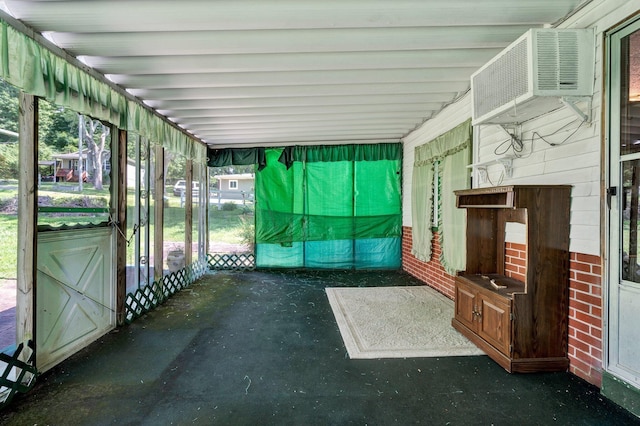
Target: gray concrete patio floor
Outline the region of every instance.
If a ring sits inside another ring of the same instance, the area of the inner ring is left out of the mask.
[[[638,425],[639,419],[602,397],[597,388],[568,373],[509,374],[486,356],[432,358],[349,360],[324,290],[328,286],[381,286],[421,284],[405,274],[390,272],[255,272],[212,272],[142,318],[107,335],[42,376],[33,391],[17,398],[0,415],[1,425],[171,425],[393,425],[423,424],[438,425]]]

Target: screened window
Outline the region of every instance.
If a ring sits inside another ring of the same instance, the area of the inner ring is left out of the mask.
[[[41,230],[65,227],[105,225],[110,221],[111,183],[110,169],[107,165],[107,161],[110,157],[111,126],[109,124],[41,100],[39,111],[39,135],[38,162],[42,165],[51,165],[51,174],[45,179],[40,179],[38,190],[38,224]]]

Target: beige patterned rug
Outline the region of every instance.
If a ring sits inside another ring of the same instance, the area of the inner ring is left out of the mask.
[[[400,286],[402,287],[326,288],[326,292],[350,358],[355,359],[460,356],[480,355],[484,353],[450,325],[454,314],[454,302],[427,286]]]

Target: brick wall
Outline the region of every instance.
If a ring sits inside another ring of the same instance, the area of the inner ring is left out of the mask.
[[[570,253],[570,294],[569,317],[569,349],[570,371],[574,374],[599,387],[601,386],[602,376],[602,360],[603,352],[602,329],[602,270],[600,257],[577,253]]]
[[[505,244],[505,275],[525,283],[526,277],[526,244],[507,242]]]
[[[441,252],[439,237],[439,233],[434,233],[432,243],[432,253],[431,260],[427,262],[420,261],[411,254],[412,240],[412,228],[408,227],[403,227],[402,254],[402,266],[403,270],[437,290],[451,299],[454,299],[455,291],[454,276],[448,274],[441,265],[439,260]]]
[[[599,387],[601,386],[603,345],[602,340],[602,271],[600,257],[577,253],[570,253],[570,277],[569,334],[568,348],[570,364],[570,372]],[[434,234],[432,245],[432,261],[422,263],[411,254],[412,236],[411,227],[403,227],[402,260],[403,270],[453,299],[455,294],[454,277],[446,273],[439,262],[440,249],[438,233]],[[524,282],[525,266],[521,260],[526,247],[521,244],[507,243],[506,249],[505,266],[506,273]],[[522,278],[517,277],[521,273]]]

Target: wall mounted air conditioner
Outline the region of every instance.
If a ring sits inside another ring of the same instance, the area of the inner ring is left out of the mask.
[[[563,106],[563,101],[593,96],[594,72],[594,34],[592,29],[551,29],[541,28],[529,30],[471,76],[472,106],[472,124],[503,124],[520,123]]]

